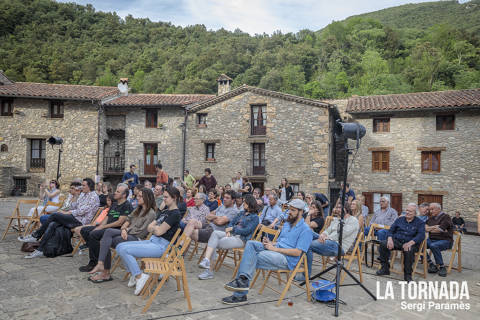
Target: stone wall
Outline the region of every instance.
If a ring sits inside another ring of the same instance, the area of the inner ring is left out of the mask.
[[[278,187],[282,177],[286,177],[290,182],[299,183],[300,190],[328,193],[329,143],[329,112],[327,108],[307,105],[250,92],[245,92],[227,100],[208,107],[196,112],[207,113],[207,128],[198,128],[196,122],[196,113],[189,113],[187,124],[187,151],[186,166],[194,176],[202,176],[205,168],[209,167],[219,183],[223,185],[231,182],[231,178],[238,170],[244,174],[249,172],[252,155],[252,142],[265,143],[266,163],[265,187]],[[251,104],[267,104],[267,131],[266,136],[250,136],[250,130]],[[215,142],[215,162],[207,162],[205,158],[205,144],[209,142]]]
[[[45,172],[30,172],[28,163],[29,155],[29,138],[47,139],[51,136],[58,136],[64,138],[63,151],[61,162],[61,177],[60,182],[64,189],[75,177],[94,177],[96,172],[97,154],[97,121],[98,117],[97,106],[88,102],[64,101],[64,119],[58,119],[48,118],[49,101],[38,99],[15,99],[13,104],[15,113],[12,117],[0,117],[0,136],[8,147],[8,152],[0,152],[0,166],[5,167],[13,167],[14,173],[28,177],[27,195],[34,195],[38,193],[38,184],[45,179],[56,178],[58,151],[58,145],[53,148],[46,142],[46,159]],[[0,184],[8,183],[0,180]]]
[[[455,130],[441,131],[436,131],[436,118],[434,112],[402,113],[396,113],[390,120],[390,133],[372,133],[373,118],[356,117],[358,121],[366,127],[367,133],[364,138],[349,177],[355,192],[387,191],[393,193],[402,193],[403,210],[409,202],[418,203],[418,193],[428,193],[443,195],[444,210],[452,216],[457,209],[469,220],[474,220],[479,209],[480,187],[480,129],[480,110],[457,112],[455,118]],[[421,151],[417,150],[418,147],[445,147],[446,151],[441,151],[441,173],[421,173]],[[372,152],[367,149],[376,147],[388,147],[393,148],[390,152],[390,173],[378,173],[372,172]]]

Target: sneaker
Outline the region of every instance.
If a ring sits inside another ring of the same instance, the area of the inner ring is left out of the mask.
[[[447,275],[447,271],[445,267],[446,266],[440,266],[438,273],[439,276],[442,277],[446,277]]]
[[[437,266],[434,264],[432,263],[428,265],[428,273],[437,273],[439,270]]]
[[[413,281],[412,276],[409,274],[404,274],[404,281],[408,282],[406,283]]]
[[[205,280],[212,279],[214,278],[214,276],[213,272],[208,269],[207,268],[204,272],[199,275],[198,274],[198,278],[201,280]]]
[[[127,287],[132,288],[134,286],[135,286],[137,281],[135,276],[131,275],[129,279],[129,281],[127,285]]]
[[[31,235],[27,235],[29,236],[19,236],[17,239],[22,242],[36,242],[38,241],[37,238],[36,238]]]
[[[205,258],[199,263],[199,267],[205,269],[210,269],[210,263],[209,259]]]
[[[383,267],[377,271],[376,274],[377,276],[390,275],[390,272],[388,268],[385,268]]]
[[[239,297],[232,295],[233,296],[226,297],[222,299],[222,303],[230,305],[234,305],[243,304],[247,303],[247,297],[246,295]]]
[[[82,244],[84,245],[79,246],[79,250],[84,250],[88,248],[88,245],[86,244]]]
[[[89,272],[94,269],[95,265],[87,264],[87,265],[79,267],[79,271],[82,272]]]
[[[139,295],[144,287],[146,283],[150,276],[148,274],[142,273],[140,278],[136,280],[136,285],[134,293],[135,295]]]
[[[230,291],[248,291],[249,289],[249,283],[248,279],[244,278],[240,277],[235,279],[228,283],[224,285],[225,289],[229,290]]]
[[[23,258],[27,259],[30,259],[40,257],[45,257],[42,251],[34,250],[33,252]]]

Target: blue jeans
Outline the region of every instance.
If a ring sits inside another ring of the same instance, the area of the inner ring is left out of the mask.
[[[329,214],[329,206],[328,206],[324,208],[323,207],[324,219],[326,219]]]
[[[280,253],[266,250],[261,242],[257,241],[251,241],[251,240],[246,243],[242,259],[239,268],[237,275],[237,279],[240,276],[245,276],[250,282],[252,279],[256,270],[256,269],[273,270],[284,269],[288,269],[288,265],[286,256]],[[245,296],[249,291],[238,291],[233,294],[238,297]]]
[[[378,240],[387,240],[388,232],[388,230],[384,229],[380,229],[375,231],[374,230],[374,235],[376,236]],[[366,229],[365,227],[365,233],[364,231],[365,236],[367,236],[369,232],[370,228],[371,227],[367,227]]]
[[[137,262],[136,258],[157,258],[161,257],[163,253],[166,249],[169,243],[169,241],[161,237],[157,237],[153,235],[149,240],[137,241],[131,241],[119,243],[116,248],[116,252],[121,258],[128,271],[134,276],[136,276],[142,273]]]
[[[435,240],[427,239],[427,248],[430,249],[434,257],[436,264],[443,266],[443,258],[441,252],[442,251],[446,250],[451,249],[453,243],[448,240]],[[429,255],[427,255],[428,259],[428,262],[431,263],[431,260]]]
[[[331,240],[326,240],[324,243],[318,242],[318,235],[312,242],[307,253],[307,258],[308,272],[311,276],[313,257],[313,252],[314,252],[322,256],[337,256],[338,252],[338,242]],[[342,254],[344,253],[342,249]]]
[[[41,216],[40,217],[40,221],[41,225],[44,225],[48,219],[49,215],[43,215]]]
[[[185,226],[186,228],[186,223],[182,221],[181,220],[179,224],[182,231],[183,229],[184,231]]]

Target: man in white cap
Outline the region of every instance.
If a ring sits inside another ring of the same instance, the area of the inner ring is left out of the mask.
[[[312,233],[309,227],[304,221],[302,216],[305,203],[299,199],[294,199],[288,203],[289,209],[288,217],[276,242],[271,241],[265,236],[262,242],[249,240],[246,244],[240,266],[235,279],[224,285],[226,289],[235,293],[233,295],[222,299],[223,303],[232,305],[246,303],[250,282],[253,278],[255,272],[257,268],[271,270],[286,269],[293,270],[296,266],[302,254],[307,252],[312,241]]]

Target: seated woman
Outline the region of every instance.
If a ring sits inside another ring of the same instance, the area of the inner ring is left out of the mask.
[[[195,194],[195,190],[190,188],[187,188],[186,195],[186,197],[184,201],[186,204],[186,206],[187,208],[195,206],[195,199],[194,201]]]
[[[213,279],[214,275],[212,270],[214,264],[210,262],[214,253],[217,248],[222,249],[244,248],[246,241],[250,240],[254,231],[259,223],[259,219],[258,215],[259,209],[258,205],[252,194],[246,194],[243,206],[244,210],[243,210],[231,220],[224,232],[216,230],[212,234],[209,239],[207,248],[205,253],[205,257],[199,265],[202,268],[207,269],[197,277],[201,280]]]
[[[73,228],[72,231],[79,236],[81,236],[81,229],[88,226],[96,226],[100,225],[107,215],[112,205],[115,200],[113,194],[109,194],[106,199],[106,206],[98,216],[95,220],[95,221],[89,224],[85,225],[83,225]]]
[[[138,184],[134,187],[132,197],[128,199],[134,210],[138,205],[138,201],[137,196],[140,190],[141,191],[144,187],[144,185],[140,184]]]
[[[55,212],[59,210],[60,204],[57,206],[50,205],[46,207],[47,202],[59,203],[60,201],[59,197],[61,192],[58,188],[59,188],[59,184],[56,180],[52,180],[41,184],[40,187],[39,198],[43,201],[43,205],[40,205],[36,208],[39,216],[44,209],[46,213],[50,213]],[[31,208],[28,214],[30,217],[34,214],[35,208]],[[28,220],[24,220],[24,224],[28,222]]]
[[[128,241],[133,241],[144,240],[148,234],[147,227],[155,218],[156,214],[154,209],[155,207],[155,201],[153,193],[151,189],[144,188],[137,194],[138,206],[127,218],[120,230],[116,228],[110,228],[105,231],[101,240],[97,266],[89,273],[96,275],[90,277],[89,280],[95,283],[99,283],[112,280],[110,275],[111,261],[111,253],[110,248],[114,248],[120,243]]]
[[[325,221],[323,217],[323,211],[322,206],[320,202],[316,200],[313,200],[310,205],[309,207],[309,211],[305,220],[305,223],[312,229],[313,233],[313,240],[314,240],[318,239],[319,235],[319,233],[322,229]]]
[[[161,211],[157,220],[150,223],[147,228],[147,232],[152,232],[152,237],[148,240],[123,242],[117,245],[116,249],[117,253],[121,258],[131,276],[128,284],[129,288],[135,286],[135,295],[139,295],[150,275],[142,273],[135,258],[145,258],[143,257],[157,258],[161,257],[172,239],[178,228],[181,217],[177,204],[178,199],[181,199],[179,190],[168,186],[164,193],[164,202],[168,209]]]
[[[365,220],[362,211],[362,204],[360,200],[356,199],[354,200],[352,200],[351,206],[352,212],[352,216],[356,217],[358,219],[360,231],[361,230],[365,227],[364,226]]]

